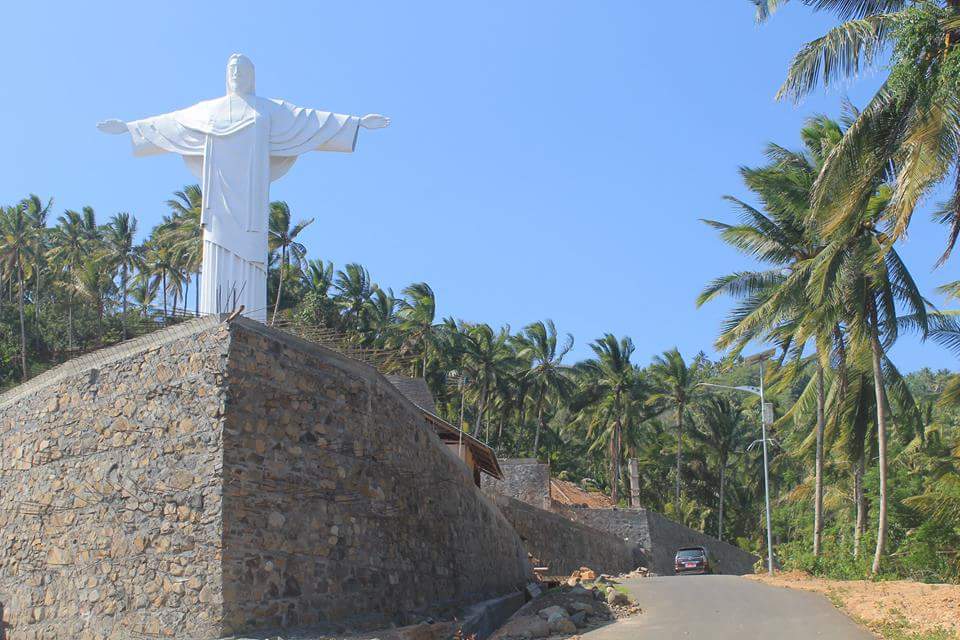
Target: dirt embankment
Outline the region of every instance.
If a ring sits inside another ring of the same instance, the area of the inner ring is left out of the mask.
[[[954,637],[960,638],[960,585],[944,584],[930,584],[908,581],[842,581],[817,578],[802,572],[786,572],[770,577],[764,574],[748,577],[771,585],[817,592],[823,594],[854,619],[875,631],[885,636],[899,630],[909,630],[914,634],[952,633]]]

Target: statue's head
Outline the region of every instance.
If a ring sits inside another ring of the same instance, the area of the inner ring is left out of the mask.
[[[234,53],[228,60],[226,72],[226,82],[227,94],[255,94],[255,75],[254,66],[250,59],[244,55]]]

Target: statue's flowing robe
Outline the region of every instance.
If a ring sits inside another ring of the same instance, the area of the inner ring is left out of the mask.
[[[177,111],[128,123],[135,154],[139,156],[168,152],[180,154],[201,183],[203,197],[201,219],[203,242],[200,290],[200,313],[225,313],[244,304],[244,315],[266,321],[268,303],[266,295],[270,182],[281,177],[292,167],[298,155],[312,150],[352,152],[355,148],[360,118],[293,106],[281,100],[266,99],[251,95],[229,95]]]

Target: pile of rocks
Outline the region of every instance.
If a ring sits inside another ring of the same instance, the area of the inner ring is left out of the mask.
[[[500,629],[492,636],[491,640],[502,640],[556,637],[567,637],[580,634],[605,624],[611,620],[632,616],[640,612],[640,608],[624,593],[616,588],[608,577],[594,575],[594,580],[589,583],[578,583],[572,586],[567,585],[550,591],[526,604]]]
[[[570,586],[573,586],[581,582],[594,582],[598,577],[596,573],[588,567],[582,567],[578,570],[574,571],[568,579],[566,583]]]
[[[637,568],[631,572],[619,577],[623,579],[629,578],[649,577],[651,574],[648,568],[642,566]]]
[[[570,635],[577,634],[578,630],[587,626],[588,616],[594,616],[596,610],[591,604],[579,601],[571,601],[566,606],[556,605],[548,606],[541,609],[535,614],[515,616],[492,637],[496,640],[504,640],[510,638],[544,638],[555,635]],[[609,619],[609,615],[603,615],[603,619]]]

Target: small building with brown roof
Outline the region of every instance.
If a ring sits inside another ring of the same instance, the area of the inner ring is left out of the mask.
[[[481,487],[481,474],[485,474],[497,480],[502,480],[504,476],[494,451],[486,444],[438,416],[434,400],[424,378],[413,378],[392,374],[386,376],[389,382],[422,411],[426,419],[434,428],[439,438],[464,462],[471,471],[476,485]]]

